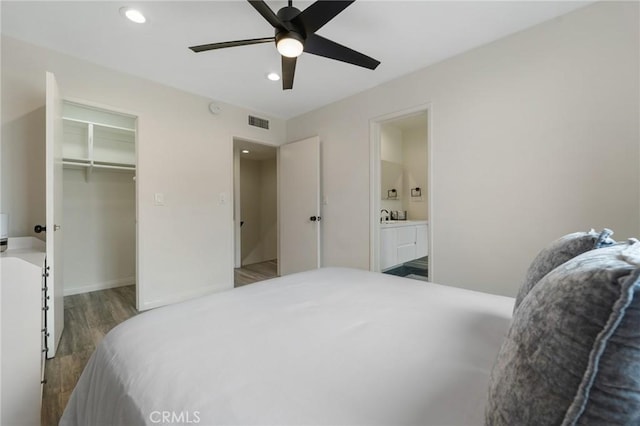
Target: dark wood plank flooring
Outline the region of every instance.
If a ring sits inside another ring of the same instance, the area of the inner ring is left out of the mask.
[[[42,426],[52,426],[57,425],[71,393],[96,346],[111,329],[120,323],[137,314],[135,305],[136,295],[135,285],[64,297],[65,310],[64,315],[65,325],[55,358],[47,360],[45,366],[45,378],[46,382],[43,389],[41,420]]]
[[[234,269],[234,275],[235,287],[239,287],[245,285],[264,280],[277,277],[277,259],[267,261],[248,265],[243,265],[243,267]]]

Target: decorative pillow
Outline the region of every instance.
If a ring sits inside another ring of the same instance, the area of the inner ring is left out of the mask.
[[[614,232],[606,228],[598,234],[593,229],[588,232],[578,232],[566,235],[554,241],[547,247],[538,254],[531,264],[525,276],[525,280],[521,286],[517,295],[514,306],[514,313],[524,298],[531,290],[544,276],[555,268],[578,255],[593,249],[610,245],[616,243],[610,237]]]
[[[640,241],[634,240],[587,252],[570,260],[549,273],[534,287],[516,312],[492,372],[485,415],[486,425],[639,425],[640,419]]]

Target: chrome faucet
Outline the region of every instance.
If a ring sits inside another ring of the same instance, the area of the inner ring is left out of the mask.
[[[383,213],[386,213],[386,220],[390,219],[389,218],[389,211],[385,209],[382,209],[381,212],[380,221],[382,224],[383,220],[384,222]]]

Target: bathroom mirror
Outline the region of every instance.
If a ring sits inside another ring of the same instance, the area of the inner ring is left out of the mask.
[[[401,164],[389,161],[381,160],[381,198],[384,200],[400,200],[402,196],[403,172],[403,168]]]

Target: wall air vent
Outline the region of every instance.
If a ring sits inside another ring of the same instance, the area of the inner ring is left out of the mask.
[[[248,118],[248,123],[249,125],[269,130],[269,121],[265,119],[249,115]]]

